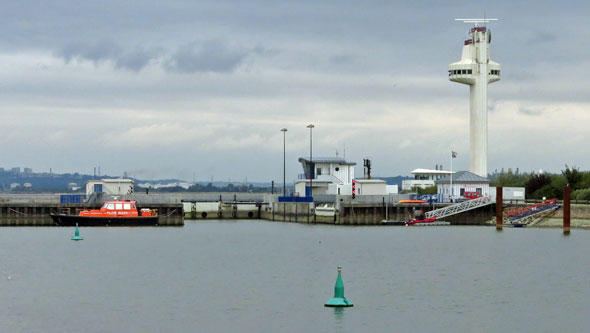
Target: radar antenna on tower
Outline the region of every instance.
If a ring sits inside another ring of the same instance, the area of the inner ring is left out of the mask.
[[[471,23],[476,25],[474,26],[478,26],[481,23],[487,23],[499,20],[496,18],[476,18],[472,19],[466,18],[456,18],[455,21],[461,21],[465,23]]]

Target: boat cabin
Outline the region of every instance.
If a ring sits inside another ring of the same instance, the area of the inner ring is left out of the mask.
[[[87,210],[80,212],[79,216],[113,217],[135,217],[139,216],[136,204],[136,201],[106,201],[100,209],[96,210]],[[148,209],[141,209],[141,216],[153,216],[152,210]]]

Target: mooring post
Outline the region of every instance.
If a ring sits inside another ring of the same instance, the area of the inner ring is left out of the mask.
[[[496,230],[502,230],[503,220],[503,195],[502,197],[503,192],[503,188],[499,186],[497,187],[496,188]]]
[[[571,189],[568,185],[564,187],[563,202],[563,234],[565,235],[569,235],[570,233],[570,207]]]

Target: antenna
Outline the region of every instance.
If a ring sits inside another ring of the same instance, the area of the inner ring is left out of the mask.
[[[461,21],[465,23],[471,23],[475,25],[475,26],[479,26],[480,23],[487,23],[499,20],[496,18],[472,18],[474,19],[466,18],[456,18],[455,21]]]
[[[371,162],[370,158],[365,158],[364,160],[363,158],[364,176],[365,174],[367,175],[367,179],[371,179]]]

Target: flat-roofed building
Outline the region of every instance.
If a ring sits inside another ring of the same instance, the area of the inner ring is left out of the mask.
[[[94,193],[104,193],[108,195],[122,195],[129,194],[133,193],[134,181],[130,179],[118,178],[120,179],[112,179],[90,180],[86,182],[86,194],[88,197]]]
[[[305,174],[299,174],[299,179],[295,185],[295,194],[299,196],[309,196],[310,182],[312,187],[312,195],[333,194],[350,194],[352,186],[352,179],[354,179],[354,170],[355,162],[347,162],[344,158],[336,157],[314,157],[311,162],[306,158],[299,158],[299,161],[302,165]]]
[[[411,190],[415,188],[415,187],[424,188],[435,186],[435,181],[442,179],[448,176],[453,172],[449,171],[428,169],[423,169],[419,168],[412,171],[411,173],[414,177],[414,179],[402,180],[402,190]]]

